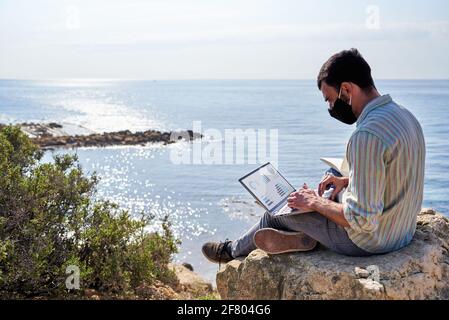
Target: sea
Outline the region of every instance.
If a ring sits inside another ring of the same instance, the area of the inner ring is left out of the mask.
[[[255,223],[264,211],[254,204],[254,200],[238,181],[244,175],[268,161],[275,162],[282,174],[292,185],[316,187],[327,168],[319,159],[323,157],[343,157],[348,139],[355,128],[338,122],[329,116],[327,106],[314,80],[201,80],[163,81],[70,79],[66,80],[0,80],[0,123],[43,122],[57,122],[77,133],[77,128],[91,132],[109,132],[122,130],[141,131],[152,129],[167,131],[182,129],[195,129],[206,136],[202,143],[180,142],[168,145],[156,144],[141,146],[69,149],[47,151],[41,161],[50,162],[55,154],[75,152],[86,175],[96,173],[100,178],[96,198],[113,201],[136,216],[143,212],[156,216],[152,228],[158,230],[162,218],[168,216],[176,237],[182,242],[173,260],[178,263],[187,262],[203,277],[213,283],[218,266],[210,263],[202,256],[201,247],[204,242],[237,238]],[[375,83],[382,94],[390,94],[396,102],[412,111],[423,127],[427,147],[424,207],[431,207],[449,217],[449,180],[449,80],[384,80]],[[237,131],[249,137],[242,145],[228,137]],[[258,152],[251,148],[256,143]]]

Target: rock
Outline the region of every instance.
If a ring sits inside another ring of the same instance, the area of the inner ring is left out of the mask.
[[[170,300],[179,299],[180,296],[178,294],[174,289],[158,280],[151,285],[143,284],[137,287],[135,291],[139,299],[165,300]]]
[[[213,288],[211,283],[204,280],[201,276],[182,265],[170,265],[169,267],[173,269],[179,281],[179,286],[182,290],[190,293],[194,296],[199,296],[208,294],[213,293]]]
[[[96,290],[92,289],[85,289],[84,292],[85,297],[92,300],[100,300],[99,294]]]
[[[124,130],[116,132],[102,133],[93,133],[81,135],[71,135],[67,133],[62,125],[55,123],[43,124],[23,123],[19,125],[22,131],[26,133],[32,140],[35,143],[45,150],[58,147],[64,148],[89,147],[102,147],[116,145],[145,145],[150,142],[168,144],[176,142],[170,139],[172,132],[162,132],[154,130],[149,130],[142,132],[136,132],[134,133],[129,130]],[[190,140],[203,137],[200,133],[195,133],[191,130],[179,132],[188,138],[185,140]]]
[[[193,266],[189,263],[184,262],[183,264],[182,262],[182,266],[183,266],[191,271],[195,271],[194,270]]]
[[[368,278],[370,276],[370,272],[367,270],[363,268],[357,267],[356,266],[354,271],[357,277],[360,278]]]
[[[155,296],[151,297],[151,299],[168,300],[170,300],[179,299],[179,295],[174,289],[167,285],[160,282],[159,283],[156,287],[157,293]]]
[[[373,293],[383,294],[385,290],[384,286],[381,283],[371,279],[359,279],[358,282],[363,286],[364,290]]]
[[[47,125],[51,128],[63,128],[63,126],[57,123],[52,122]]]
[[[424,208],[426,209],[422,209],[421,214],[422,215],[435,215],[436,213],[436,211],[434,209],[430,208]]]
[[[311,252],[277,255],[271,256],[260,250],[255,250],[245,259],[237,259],[230,262],[219,271],[216,278],[218,291],[222,299],[389,299],[449,299],[449,219],[426,208],[418,217],[417,231],[410,245],[398,251],[387,254],[361,258],[343,256],[322,248]]]

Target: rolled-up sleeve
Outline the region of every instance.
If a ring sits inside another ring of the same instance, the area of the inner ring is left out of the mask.
[[[367,233],[375,232],[378,227],[378,219],[382,213],[384,208],[385,175],[386,167],[385,162],[387,149],[384,143],[375,135],[369,132],[363,131],[357,131],[351,138],[347,146],[347,158],[349,166],[349,184],[347,189],[343,196],[342,202],[344,207],[344,215],[351,228],[358,232]]]

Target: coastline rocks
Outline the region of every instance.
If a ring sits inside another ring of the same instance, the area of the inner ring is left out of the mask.
[[[418,217],[417,230],[413,240],[410,245],[398,251],[383,255],[362,258],[342,256],[321,247],[311,252],[276,255],[271,256],[260,250],[255,250],[248,257],[231,261],[219,271],[216,278],[218,291],[222,299],[297,299],[301,300],[318,299],[449,299],[449,219],[431,209],[423,209]]]
[[[144,145],[148,143],[153,143],[160,142],[165,145],[177,142],[179,140],[191,141],[202,136],[198,134],[194,134],[191,130],[176,132],[162,132],[153,130],[149,130],[144,132],[139,132],[133,133],[128,130],[123,131],[98,134],[92,134],[83,136],[79,135],[75,136],[41,136],[32,140],[43,149],[56,148],[98,147],[102,147],[116,145]]]
[[[114,146],[145,145],[149,143],[162,143],[166,145],[182,140],[189,141],[203,137],[198,133],[194,133],[192,130],[165,132],[154,130],[149,130],[142,132],[132,132],[128,130],[113,132],[97,133],[93,133],[84,128],[79,127],[77,131],[81,130],[85,133],[89,132],[89,134],[84,134],[70,135],[61,124],[53,123],[44,124],[28,123],[23,123],[18,125],[32,140],[32,141],[45,150],[49,150],[57,148],[99,147]]]
[[[52,122],[50,123],[39,123],[29,122],[27,123],[23,123],[17,124],[23,132],[31,138],[46,137],[54,137],[78,135],[86,135],[94,133],[93,131],[81,126],[67,123],[61,124]]]
[[[174,264],[169,264],[168,267],[175,273],[177,282],[175,283],[168,284],[157,281],[150,285],[140,285],[136,290],[137,298],[140,299],[165,300],[194,300],[203,297],[213,296],[218,298],[218,295],[212,286],[212,284],[203,279],[201,276],[182,265]]]
[[[214,290],[212,284],[203,279],[201,276],[182,265],[170,265],[169,267],[174,271],[179,281],[178,286],[179,291],[181,295],[184,295],[184,297],[191,298],[213,294]]]

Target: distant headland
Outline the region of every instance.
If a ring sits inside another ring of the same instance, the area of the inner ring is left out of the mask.
[[[16,124],[24,132],[43,150],[49,150],[59,148],[97,147],[118,146],[145,145],[149,143],[161,143],[165,145],[174,143],[178,141],[190,141],[202,137],[202,134],[196,133],[191,130],[164,132],[153,130],[149,130],[141,132],[133,132],[126,130],[113,132],[95,133],[81,126],[75,131],[83,133],[71,134],[66,130],[64,125],[52,122],[48,123],[40,123],[28,122]],[[0,124],[0,129],[7,125],[5,124]]]

